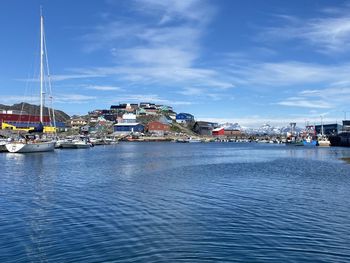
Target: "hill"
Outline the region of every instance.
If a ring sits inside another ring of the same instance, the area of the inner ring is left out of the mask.
[[[17,110],[21,111],[22,110],[31,115],[39,115],[40,113],[40,106],[22,102],[21,103],[15,104],[11,106],[7,105],[0,104],[0,109],[7,110]],[[55,109],[55,113],[56,121],[64,122],[65,121],[69,119],[70,117],[69,115],[62,111],[58,110]],[[48,108],[46,107],[44,107],[44,115],[48,115]]]

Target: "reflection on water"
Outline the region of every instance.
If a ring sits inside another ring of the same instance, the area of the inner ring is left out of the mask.
[[[350,150],[346,148],[318,148],[288,147],[280,145],[214,143],[204,144],[145,143],[122,143],[118,145],[77,150],[56,151],[52,153],[22,154],[0,154],[2,169],[0,177],[0,262],[229,262],[350,262],[350,203],[350,166],[339,158],[350,157]]]

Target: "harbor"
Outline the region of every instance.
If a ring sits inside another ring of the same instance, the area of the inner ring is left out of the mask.
[[[309,263],[350,262],[350,87],[350,44],[350,4],[341,0],[279,1],[136,0],[74,1],[60,0],[34,1],[5,1],[0,8],[0,27],[2,32],[0,70],[0,263],[53,262],[168,263],[255,263]]]
[[[237,261],[252,262],[257,256],[267,262],[271,258],[282,258],[286,255],[294,261],[304,262],[309,260],[323,262],[346,262],[350,257],[348,248],[350,225],[347,219],[349,211],[349,164],[339,159],[350,156],[350,149],[342,147],[287,147],[282,144],[248,143],[157,143],[122,142],[118,144],[71,151],[62,150],[46,153],[18,154],[0,154],[0,161],[2,165],[1,188],[2,203],[0,207],[1,233],[10,233],[0,249],[0,261],[39,261],[44,258],[48,261],[109,262],[128,262],[135,261],[150,262],[163,261],[174,262],[186,259],[191,262],[194,255],[198,261],[231,261],[233,254]]]

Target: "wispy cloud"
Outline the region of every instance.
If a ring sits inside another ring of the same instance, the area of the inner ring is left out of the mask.
[[[178,0],[161,1],[157,0],[143,0],[139,1],[131,1],[129,8],[138,15],[137,19],[131,20],[119,17],[95,28],[83,37],[86,51],[92,52],[96,51],[100,52],[107,51],[114,57],[114,66],[93,68],[91,74],[96,75],[114,74],[125,81],[138,84],[156,83],[167,86],[191,85],[206,86],[221,89],[233,88],[232,82],[225,76],[213,68],[209,69],[197,66],[198,62],[202,55],[201,39],[206,33],[207,26],[214,17],[215,9],[208,1],[190,0],[186,1]],[[115,5],[112,0],[110,4]]]
[[[332,88],[318,89],[308,90],[304,90],[298,93],[296,97],[291,97],[277,103],[278,105],[297,107],[319,109],[334,109],[338,108],[347,107],[350,100],[350,87],[330,87]]]
[[[92,101],[97,99],[98,98],[94,96],[90,96],[79,94],[58,94],[53,98],[53,102],[56,103],[73,104],[77,104],[88,103]]]
[[[277,104],[285,106],[300,107],[304,108],[323,109],[328,109],[334,107],[334,105],[332,105],[329,103],[325,101],[319,100],[306,100],[305,98],[295,97],[291,97],[293,98],[288,98],[285,100],[278,102]]]
[[[350,23],[349,6],[342,6],[344,7],[331,8],[320,10],[320,14],[319,17],[304,19],[287,15],[280,15],[281,21],[281,26],[277,26],[265,28],[260,35],[260,39],[264,39],[265,41],[286,40],[301,40],[315,47],[318,52],[331,54],[334,53],[342,53],[350,50]]]
[[[162,98],[158,95],[152,94],[133,94],[131,95],[127,95],[122,97],[118,97],[112,101],[111,102],[111,103],[130,102],[148,102],[162,104],[171,106],[180,105],[189,105],[193,104],[192,102],[188,101],[182,101],[170,100]]]
[[[309,63],[294,61],[270,62],[262,62],[246,59],[247,60],[242,59],[237,62],[235,61],[231,61],[230,68],[227,70],[231,75],[234,80],[234,84],[238,85],[253,86],[267,86],[271,88],[278,88],[282,86],[304,85],[315,84],[320,84],[334,85],[344,83],[349,83],[350,79],[349,71],[350,73],[350,64],[330,64],[326,65],[314,63]]]
[[[101,91],[120,91],[121,89],[120,87],[110,86],[102,86],[95,85],[91,86],[86,86],[85,88],[87,89]]]

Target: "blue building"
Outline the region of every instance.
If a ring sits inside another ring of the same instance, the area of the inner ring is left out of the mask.
[[[188,113],[178,113],[176,116],[176,122],[181,123],[188,123],[194,121],[194,116]]]
[[[118,123],[114,125],[114,133],[119,134],[128,134],[139,133],[143,133],[144,131],[144,127],[142,124],[136,123]]]

